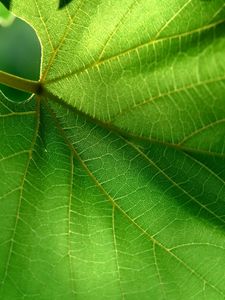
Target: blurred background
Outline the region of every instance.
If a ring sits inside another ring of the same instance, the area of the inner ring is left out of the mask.
[[[41,53],[41,47],[40,42],[35,31],[29,24],[22,20],[14,16],[7,11],[0,2],[0,70],[10,73],[14,75],[33,80],[39,80],[40,75]],[[27,100],[30,96],[30,94],[7,87],[0,84],[0,89],[6,97],[13,101],[19,102]]]

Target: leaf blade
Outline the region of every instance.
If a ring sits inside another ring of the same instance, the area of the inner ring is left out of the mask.
[[[156,1],[115,1],[111,7],[108,2],[73,1],[65,10],[54,13],[49,9],[56,7],[56,1],[48,1],[48,10],[44,10],[47,1],[38,0],[26,9],[25,17],[38,29],[44,45],[43,79],[48,91],[41,100],[42,114],[39,133],[29,175],[25,183],[22,211],[22,217],[18,222],[15,250],[10,263],[9,274],[0,293],[3,297],[23,299],[60,299],[65,296],[69,299],[140,299],[205,299],[223,299],[225,294],[224,283],[224,220],[225,191],[223,122],[224,118],[224,65],[224,2],[171,1],[171,10],[163,1],[156,7]],[[139,100],[138,95],[154,97],[161,97],[161,103],[155,102],[149,111],[143,109],[140,115],[128,113],[126,118],[121,114],[123,106],[132,110]],[[58,75],[74,70],[80,69],[84,72],[54,83]],[[13,0],[14,11],[24,13],[23,3]],[[131,55],[129,51],[121,60],[117,60],[117,54],[130,49],[135,52]],[[164,85],[165,94],[157,92],[157,83]],[[1,113],[14,117],[6,105]],[[204,87],[197,85],[200,72],[203,79]],[[175,69],[178,82],[169,77]],[[21,116],[25,121],[30,112],[25,110]],[[13,140],[8,139],[7,143],[12,151]],[[20,244],[22,235],[26,235],[26,243]],[[140,14],[140,10],[144,11],[142,20],[136,19]],[[154,12],[143,8],[159,7]],[[144,69],[151,61],[153,56],[154,65]],[[106,62],[98,66],[98,57]],[[175,89],[176,93],[170,92],[168,84]],[[149,20],[153,21],[153,27],[148,26]],[[115,56],[115,62],[106,65]],[[123,132],[130,129],[131,136]],[[201,18],[194,17],[201,11]],[[184,89],[177,87],[184,82]],[[115,124],[120,130],[112,130]],[[7,133],[12,126],[7,124]],[[176,67],[170,72],[171,64]],[[175,119],[179,111],[179,121]],[[156,79],[152,86],[152,77]],[[60,19],[61,26],[56,26]],[[171,129],[164,124],[171,124]],[[7,225],[2,223],[7,232]]]

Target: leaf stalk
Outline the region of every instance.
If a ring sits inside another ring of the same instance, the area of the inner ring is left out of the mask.
[[[2,71],[0,71],[0,83],[19,90],[34,94],[40,95],[42,92],[42,85],[40,81],[35,81],[19,77],[15,75]]]

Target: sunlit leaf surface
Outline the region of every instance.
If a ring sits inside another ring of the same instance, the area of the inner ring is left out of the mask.
[[[34,300],[151,299],[158,300],[195,299],[225,299],[225,77],[225,10],[224,1],[176,0],[166,1],[144,0],[102,1],[74,0],[62,10],[58,10],[58,1],[30,0],[26,1],[14,0],[12,4],[13,13],[27,21],[36,29],[43,45],[42,77],[45,93],[22,105],[11,103],[1,96],[0,107],[0,229],[0,298],[4,300]]]

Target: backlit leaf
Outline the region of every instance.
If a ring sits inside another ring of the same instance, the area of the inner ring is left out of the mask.
[[[58,10],[58,1],[30,0],[26,1],[12,0],[13,13],[27,21],[35,28],[42,42],[43,54],[41,80],[45,91],[24,104],[11,103],[1,96],[0,107],[0,229],[0,298],[5,300],[116,299],[170,299],[221,300],[225,298],[225,139],[225,10],[224,1],[176,0],[167,1],[145,0],[88,1],[84,0],[73,1],[62,10]]]

